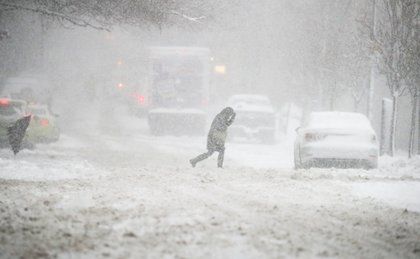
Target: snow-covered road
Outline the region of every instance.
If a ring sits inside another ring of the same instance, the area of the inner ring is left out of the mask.
[[[420,159],[409,163],[385,159],[380,169],[372,171],[354,170],[317,169],[293,171],[291,143],[281,142],[276,145],[232,144],[227,145],[226,169],[216,169],[216,155],[193,169],[188,165],[188,159],[203,151],[205,138],[169,137],[160,138],[149,136],[141,124],[123,132],[81,133],[64,134],[58,144],[40,145],[36,151],[24,151],[15,158],[6,150],[0,150],[0,258],[19,257],[27,258],[46,257],[71,258],[87,257],[136,258],[240,258],[319,257],[373,258],[420,258]]]

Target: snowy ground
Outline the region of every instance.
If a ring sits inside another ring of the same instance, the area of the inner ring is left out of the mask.
[[[292,151],[290,143],[281,140],[277,145],[229,144],[227,148],[226,169],[216,169],[216,156],[192,169],[187,160],[205,150],[205,138],[169,137],[149,137],[143,121],[136,121],[125,131],[112,126],[101,132],[64,134],[59,142],[51,145],[39,145],[36,151],[23,151],[15,159],[8,150],[0,150],[0,258],[19,257],[27,258],[46,257],[71,258],[87,257],[136,258],[142,257],[159,258],[276,258],[281,257],[420,258],[420,157],[410,162],[403,159],[382,158],[379,169],[373,171],[322,169],[292,171]]]

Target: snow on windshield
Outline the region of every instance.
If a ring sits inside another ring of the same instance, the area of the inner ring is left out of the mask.
[[[320,112],[311,114],[308,124],[309,127],[314,128],[342,128],[344,129],[349,128],[353,128],[370,129],[371,127],[369,122],[365,116],[361,114],[348,113],[342,112],[326,112],[324,113]]]

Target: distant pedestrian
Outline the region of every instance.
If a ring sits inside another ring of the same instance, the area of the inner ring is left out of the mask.
[[[207,152],[200,155],[190,160],[191,166],[195,167],[197,163],[209,157],[216,151],[219,153],[218,158],[218,167],[221,168],[223,167],[224,154],[225,148],[225,143],[227,135],[227,128],[232,124],[234,120],[236,115],[234,111],[231,107],[226,107],[215,117],[211,125],[210,132],[209,130],[207,141]]]

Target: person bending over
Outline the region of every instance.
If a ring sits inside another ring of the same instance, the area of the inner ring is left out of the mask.
[[[208,134],[207,143],[207,152],[200,155],[190,160],[192,167],[195,167],[197,163],[209,157],[216,151],[219,153],[218,158],[218,167],[221,168],[223,167],[224,154],[225,148],[225,143],[227,135],[227,131],[228,127],[232,124],[235,118],[236,114],[231,107],[226,107],[218,114],[217,114],[212,123]]]

